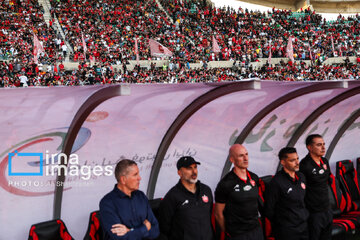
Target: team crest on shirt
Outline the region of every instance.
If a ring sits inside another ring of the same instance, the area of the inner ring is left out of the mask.
[[[306,185],[302,182],[301,183],[301,187],[305,190],[306,189]]]
[[[319,170],[319,174],[323,174],[325,172],[324,169],[320,169],[322,170]]]
[[[202,197],[203,202],[206,203],[209,201],[208,196],[206,196],[205,193]]]
[[[249,185],[247,185],[243,187],[244,192],[245,191],[247,191],[251,190],[252,187]]]
[[[327,169],[327,168],[326,164],[323,164],[323,167],[326,171]]]
[[[250,184],[254,187],[255,185],[255,181],[254,180],[250,180]]]

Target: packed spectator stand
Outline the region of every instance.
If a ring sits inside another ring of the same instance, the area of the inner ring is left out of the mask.
[[[168,35],[172,35],[169,31],[174,31],[170,25],[171,25],[164,13],[157,6],[154,0],[150,1],[121,1],[105,0],[101,2],[92,0],[84,2],[73,1],[59,1],[51,0],[52,9],[51,12],[57,16],[67,38],[74,50],[73,60],[77,61],[84,58],[83,53],[83,48],[81,40],[81,33],[84,33],[88,51],[88,55],[93,56],[100,62],[114,64],[118,64],[125,60],[130,60],[134,53],[134,47],[135,37],[140,37],[140,47],[141,59],[147,59],[151,56],[146,45],[146,38],[158,38],[165,42],[169,41]]]
[[[14,1],[2,0],[0,8],[1,13],[0,15],[0,19],[2,23],[0,34],[0,59],[9,59],[15,62],[19,62],[23,65],[27,65],[31,64],[33,57],[32,51],[33,49],[33,41],[32,36],[34,32],[42,42],[42,43],[46,53],[39,56],[40,57],[39,61],[45,64],[50,64],[56,60],[58,61],[62,61],[60,45],[61,41],[60,37],[56,35],[55,30],[47,25],[44,20],[42,7],[38,4],[37,0],[21,1]]]
[[[52,18],[48,27],[43,17],[44,11],[36,0],[2,0],[0,17],[3,23],[0,33],[0,59],[6,60],[1,63],[0,87],[5,87],[97,84],[107,84],[123,82],[140,83],[164,83],[233,81],[249,78],[258,78],[266,80],[294,81],[348,79],[358,79],[360,75],[358,64],[352,64],[348,59],[331,65],[322,63],[328,58],[341,56],[356,57],[360,51],[360,19],[358,15],[346,19],[340,15],[336,21],[328,21],[309,9],[298,12],[274,9],[266,13],[258,11],[253,12],[246,9],[216,8],[205,1],[152,0],[148,1],[110,0],[81,2],[73,0],[50,0]],[[132,69],[127,67],[128,62],[136,60],[135,39],[138,39],[139,60],[157,60],[161,58],[152,56],[148,44],[148,39],[155,39],[174,53],[166,66],[145,68],[138,65]],[[299,62],[283,61],[277,64],[266,64],[255,69],[251,63],[266,59],[271,63],[271,59],[286,57],[288,38],[293,38],[294,60]],[[39,57],[39,64],[33,63],[33,32],[37,35],[45,50]],[[65,40],[69,43],[74,52],[70,56],[70,61],[79,63],[78,69],[66,69],[64,62],[67,54]],[[208,62],[218,60],[234,62],[231,68],[208,68]],[[53,25],[54,19],[58,20],[66,39],[61,38],[58,30]],[[212,36],[218,43],[222,52],[216,53],[212,51]],[[190,63],[201,63],[198,69],[190,68]],[[311,61],[310,65],[301,61]]]

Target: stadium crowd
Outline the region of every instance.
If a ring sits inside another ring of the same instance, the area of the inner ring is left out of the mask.
[[[98,84],[133,83],[184,83],[209,82],[234,81],[251,78],[258,78],[262,80],[293,81],[307,81],[343,79],[360,80],[360,61],[356,64],[351,64],[347,58],[343,63],[331,65],[321,64],[314,64],[308,67],[303,61],[299,64],[289,64],[282,61],[278,64],[271,65],[267,64],[258,69],[254,69],[251,65],[247,66],[243,63],[235,62],[232,68],[207,68],[205,63],[202,68],[194,69],[190,69],[187,64],[182,62],[176,63],[172,62],[159,68],[152,64],[150,69],[142,68],[138,65],[132,70],[127,70],[125,64],[122,70],[114,68],[109,64],[99,64],[91,66],[84,62],[80,63],[78,69],[70,71],[65,69],[62,63],[55,67],[50,65],[45,68],[41,65],[34,64],[23,66],[19,63],[3,62],[0,66],[0,87],[42,86],[55,86],[64,85],[68,86]]]
[[[59,19],[68,40],[76,52],[71,58],[76,61],[84,59],[81,34],[84,34],[89,56],[94,56],[97,61],[118,64],[125,60],[132,60],[136,58],[134,49],[135,38],[139,38],[139,48],[140,60],[152,59],[147,44],[147,39],[153,38],[169,48],[174,54],[176,60],[182,59],[190,62],[236,59],[248,58],[252,61],[264,57],[268,57],[271,49],[272,57],[284,57],[286,53],[286,48],[288,37],[294,37],[295,59],[305,59],[336,56],[354,56],[359,50],[358,37],[351,37],[359,34],[358,18],[350,18],[346,20],[341,17],[336,21],[329,24],[319,15],[307,9],[300,13],[283,10],[276,10],[266,13],[249,11],[241,9],[236,10],[229,8],[214,8],[205,1],[190,1],[162,0],[162,4],[171,17],[172,23],[159,8],[154,0],[146,2],[138,1],[134,4],[128,1],[117,2],[108,0],[101,3],[94,1],[88,1],[84,4],[80,4],[76,1],[58,1],[52,0],[53,11]],[[215,36],[221,48],[221,54],[212,53],[211,36]],[[331,38],[334,43],[334,50],[333,52]],[[90,14],[98,17],[89,18]]]
[[[141,60],[151,59],[150,52],[146,44],[146,39],[153,38],[161,42],[169,42],[173,41],[176,34],[165,14],[159,8],[154,0],[146,1],[135,1],[126,0],[122,1],[106,0],[101,2],[94,0],[89,0],[84,3],[77,1],[61,1],[51,0],[52,9],[52,13],[57,16],[67,38],[74,50],[73,60],[76,61],[85,59],[82,42],[82,33],[86,43],[88,56],[94,56],[98,62],[116,64],[121,64],[122,61],[135,59],[134,54],[135,37],[139,38],[139,45]],[[177,37],[182,38],[181,34]]]
[[[355,56],[360,50],[359,35],[360,31],[359,22],[360,18],[357,14],[355,17],[346,19],[340,15],[336,21],[328,22],[321,15],[317,14],[309,9],[305,9],[301,12],[293,12],[286,10],[282,10],[274,9],[266,13],[258,11],[256,12],[245,10],[240,8],[237,10],[230,8],[213,8],[204,1],[193,1],[161,0],[162,5],[166,8],[173,20],[176,21],[192,40],[196,42],[196,47],[201,55],[209,55],[208,60],[215,60],[217,57],[210,52],[210,41],[212,36],[215,36],[221,48],[220,60],[239,59],[249,56],[253,62],[258,58],[268,57],[271,49],[272,57],[284,57],[286,53],[286,48],[289,37],[293,37],[294,53],[294,58],[300,60],[305,60],[316,59],[321,57],[344,56]],[[332,47],[334,44],[334,52]]]
[[[30,64],[33,60],[33,32],[37,35],[45,50],[46,54],[42,53],[39,57],[39,61],[45,64],[53,63],[55,60],[60,61],[63,59],[61,55],[61,47],[64,43],[60,36],[57,35],[53,28],[46,24],[43,17],[43,9],[39,4],[37,0],[29,0],[25,1],[19,0],[2,0],[0,7],[0,20],[1,24],[0,31],[0,59],[15,59],[25,65]]]
[[[162,11],[156,1],[105,0],[101,1],[89,0],[85,2],[74,0],[51,0],[51,19],[48,27],[43,17],[44,11],[36,0],[2,0],[0,19],[3,23],[0,29],[0,59],[7,60],[1,63],[0,86],[6,87],[28,85],[68,85],[101,84],[124,82],[146,83],[151,82],[177,82],[230,81],[256,77],[262,79],[297,81],[346,78],[351,79],[359,79],[358,64],[353,65],[346,62],[333,65],[322,64],[327,58],[335,56],[357,56],[360,51],[360,16],[345,18],[340,15],[335,21],[328,21],[309,9],[298,12],[274,9],[266,13],[258,11],[250,11],[246,9],[216,8],[203,1],[159,0],[166,13]],[[147,40],[151,38],[159,42],[173,52],[169,65],[160,68],[152,67],[148,69],[137,67],[131,71],[123,67],[120,71],[111,65],[126,66],[129,60],[136,60],[135,39],[138,39],[139,60],[156,60],[160,58],[151,55]],[[269,58],[270,52],[272,58],[285,57],[289,38],[293,38],[294,60],[312,60],[313,64],[307,67],[304,63],[297,64],[281,62],[275,65],[265,65],[258,69],[253,69],[251,63],[263,58]],[[73,50],[70,60],[80,62],[79,69],[70,71],[65,69],[63,62],[68,53],[65,42],[53,27],[54,18],[58,19],[66,38]],[[33,32],[37,35],[45,50],[39,57],[39,65],[33,63]],[[235,60],[233,68],[222,68],[208,69],[206,62],[218,60]],[[213,53],[212,36],[216,39],[220,47],[220,53]],[[189,63],[204,63],[202,68],[190,70]]]

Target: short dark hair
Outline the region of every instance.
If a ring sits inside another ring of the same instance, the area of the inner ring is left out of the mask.
[[[296,148],[292,147],[285,147],[281,149],[278,154],[279,160],[283,160],[287,158],[287,154],[293,153],[297,153],[297,152]]]
[[[305,142],[306,146],[312,145],[311,144],[313,143],[313,139],[318,138],[324,138],[319,134],[312,134],[308,136],[307,137]]]
[[[114,174],[117,181],[118,182],[120,181],[120,177],[128,174],[128,168],[133,165],[137,165],[137,163],[135,161],[127,159],[121,159],[117,164],[115,168],[115,170]]]

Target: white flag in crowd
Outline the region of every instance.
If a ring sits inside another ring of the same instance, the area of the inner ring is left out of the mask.
[[[35,34],[34,32],[33,34],[33,42],[34,46],[33,49],[34,59],[34,63],[38,64],[38,58],[39,54],[40,54],[45,51],[43,47]]]
[[[161,44],[156,41],[152,39],[149,39],[149,42],[151,54],[153,56],[160,56],[158,57],[167,56],[172,56],[173,53],[167,48]]]
[[[289,37],[289,38],[286,50],[286,55],[293,63],[294,61],[293,50],[292,37]]]
[[[217,42],[217,41],[213,35],[212,40],[212,51],[216,53],[220,52],[220,48]]]
[[[331,42],[332,46],[333,56],[335,56],[335,52],[334,43],[333,37],[331,34]]]
[[[272,52],[272,44],[270,39],[269,53],[268,62],[268,64],[271,64]]]
[[[82,34],[82,42],[84,53],[85,55],[87,51],[87,48],[83,33]]]
[[[138,65],[139,63],[139,56],[138,45],[138,41],[136,37],[135,42],[135,47],[136,61]]]

